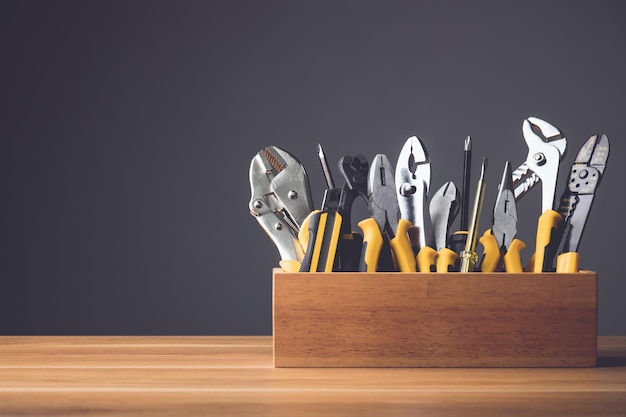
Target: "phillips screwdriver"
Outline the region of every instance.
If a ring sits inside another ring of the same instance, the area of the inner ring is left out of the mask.
[[[484,178],[487,165],[487,157],[484,157],[482,163],[481,170],[472,213],[465,248],[460,255],[461,260],[460,267],[460,272],[472,272],[477,261],[478,257],[475,251],[476,247],[477,235],[484,196],[486,184]]]

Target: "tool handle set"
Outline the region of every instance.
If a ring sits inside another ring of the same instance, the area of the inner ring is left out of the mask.
[[[394,168],[386,154],[377,154],[371,163],[362,155],[349,155],[341,157],[337,166],[344,184],[335,184],[321,144],[317,150],[327,184],[321,208],[314,207],[306,170],[294,155],[276,146],[267,146],[257,153],[251,162],[249,175],[252,195],[249,205],[250,212],[276,245],[281,257],[280,266],[284,272],[478,272],[537,273],[546,272],[575,273],[579,271],[578,248],[597,188],[604,173],[609,153],[609,141],[606,135],[591,135],[582,147],[570,169],[564,192],[559,199],[555,199],[560,164],[566,152],[567,140],[561,131],[550,123],[534,117],[523,120],[522,133],[528,147],[527,158],[515,169],[506,161],[489,225],[481,235],[479,224],[486,186],[485,173],[488,167],[487,157],[483,158],[475,194],[471,196],[471,137],[466,137],[464,145],[463,185],[459,188],[450,180],[434,193],[430,192],[431,162],[423,141],[414,136],[405,141]],[[524,266],[519,252],[527,245],[517,237],[517,202],[535,188],[542,188],[541,214],[538,220],[534,253]],[[352,206],[356,199],[364,199],[371,217],[352,220]],[[459,213],[461,229],[455,231],[451,226]]]

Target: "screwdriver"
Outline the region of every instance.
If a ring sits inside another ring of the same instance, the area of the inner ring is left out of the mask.
[[[477,261],[478,257],[475,251],[476,247],[477,235],[486,185],[484,178],[487,165],[487,159],[485,156],[483,159],[480,176],[478,183],[477,191],[475,197],[470,226],[468,232],[465,248],[460,255],[461,260],[460,267],[460,272],[472,272]]]
[[[464,250],[468,235],[468,216],[469,204],[470,186],[471,172],[472,144],[471,137],[467,136],[464,143],[464,157],[461,198],[460,219],[460,229],[452,234],[449,238],[449,246],[455,253],[459,254]]]
[[[299,241],[305,249],[305,254],[299,269],[300,272],[333,272],[342,221],[342,215],[338,210],[341,197],[341,189],[335,187],[322,147],[318,144],[318,154],[328,187],[325,191],[321,210],[314,210],[305,220],[302,225],[299,236]]]

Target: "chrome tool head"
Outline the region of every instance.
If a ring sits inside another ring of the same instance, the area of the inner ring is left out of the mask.
[[[401,218],[406,219],[419,228],[419,243],[420,247],[425,246],[424,213],[424,208],[430,187],[431,173],[430,160],[427,152],[421,141],[415,135],[406,141],[399,155],[395,173],[395,182],[397,193],[397,197],[401,214]]]

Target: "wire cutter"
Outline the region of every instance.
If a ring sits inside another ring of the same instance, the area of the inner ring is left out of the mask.
[[[292,155],[288,152],[275,146],[267,146],[257,153],[253,158],[250,165],[249,178],[251,189],[251,198],[249,204],[249,210],[274,243],[278,249],[282,260],[301,261],[304,254],[298,239],[299,230],[304,220],[312,210],[313,206],[308,177],[302,164]]]
[[[396,195],[392,165],[385,154],[377,154],[374,159],[370,168],[367,186],[370,216],[357,224],[363,231],[363,246],[359,270],[364,272],[391,271],[398,269],[402,272],[416,272],[415,256],[408,237],[408,229],[413,225],[407,220],[399,218],[399,206]]]
[[[431,169],[429,156],[425,148],[418,137],[414,136],[407,139],[399,155],[395,173],[395,182],[397,189],[397,197],[401,214],[401,218],[407,220],[418,229],[416,242],[413,242],[417,253],[421,247],[426,246],[425,231],[425,217],[424,208],[429,191],[431,176]]]
[[[535,272],[541,272],[549,269],[545,263],[545,250],[552,238],[553,231],[562,220],[562,216],[553,209],[559,165],[567,150],[567,140],[559,129],[546,121],[534,117],[530,117],[523,122],[522,130],[524,138],[528,146],[529,150],[526,160],[512,174],[515,200],[518,201],[537,185],[542,183],[542,211],[538,221],[535,252],[525,269]]]
[[[563,219],[558,228],[556,234],[557,238],[553,239],[546,251],[547,263],[551,265],[556,255],[556,272],[578,272],[579,257],[578,249],[589,213],[594,200],[596,191],[604,174],[609,154],[609,141],[608,136],[593,134],[581,148],[570,170],[570,174],[564,191],[560,199],[558,210]]]
[[[355,200],[362,198],[365,204],[369,206],[368,187],[369,162],[363,155],[346,155],[340,159],[338,165],[340,173],[345,180],[341,190],[340,199],[338,208],[339,212],[342,216],[342,222],[340,232],[340,238],[338,244],[338,257],[336,267],[336,271],[358,271],[363,241],[363,236],[353,232],[352,223],[352,207]]]
[[[517,233],[517,212],[514,194],[512,187],[512,175],[510,162],[506,161],[502,179],[499,185],[493,212],[491,229],[487,230],[479,240],[485,249],[480,268],[482,272],[504,271],[509,272],[523,272],[520,252],[526,245],[516,237]]]
[[[448,236],[451,225],[458,213],[460,208],[460,192],[452,181],[448,181],[431,197],[429,209],[432,226],[432,234],[429,246],[423,246],[417,254],[417,260],[418,270],[422,272],[428,272],[434,269],[438,272],[448,272],[458,258],[458,254],[448,247]]]

